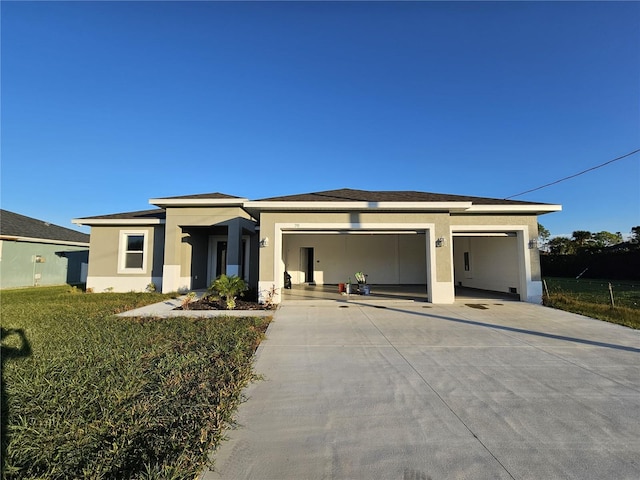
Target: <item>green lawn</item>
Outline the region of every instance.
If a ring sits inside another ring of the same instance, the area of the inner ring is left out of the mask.
[[[549,297],[545,296],[544,303],[549,306],[623,325],[633,328],[640,329],[640,282],[626,281],[562,278],[548,276],[545,280],[549,291]],[[615,308],[612,309],[609,288],[611,282]]]
[[[255,378],[250,366],[255,349],[263,337],[268,321],[260,318],[175,319],[126,319],[114,317],[115,313],[166,299],[162,294],[136,293],[119,294],[113,293],[85,294],[66,286],[2,291],[2,446],[3,478],[90,478],[94,479],[161,478],[194,478],[207,462],[207,453],[221,442],[223,427],[231,421],[233,412],[241,400],[241,389]]]

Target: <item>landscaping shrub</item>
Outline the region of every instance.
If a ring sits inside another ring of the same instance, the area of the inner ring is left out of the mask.
[[[194,478],[207,462],[208,454],[222,439],[222,430],[240,401],[241,390],[252,378],[251,359],[269,321],[257,318],[173,319],[127,319],[111,316],[116,312],[159,301],[166,297],[159,294],[73,294],[59,288],[2,292],[3,336],[3,426],[4,478],[44,478],[51,479],[84,478],[106,479],[151,478]]]
[[[208,289],[210,294],[214,294],[224,299],[225,303],[227,309],[234,309],[236,306],[236,299],[238,295],[243,296],[244,292],[248,290],[248,286],[245,281],[236,275],[228,276],[224,274],[216,278]]]

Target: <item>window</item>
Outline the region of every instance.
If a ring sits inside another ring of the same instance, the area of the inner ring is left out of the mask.
[[[146,255],[147,235],[147,231],[121,231],[119,255],[119,273],[146,273]]]

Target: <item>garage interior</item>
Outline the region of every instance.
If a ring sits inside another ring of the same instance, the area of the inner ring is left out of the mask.
[[[356,283],[355,272],[364,272],[371,287],[370,299],[409,300],[428,302],[427,285],[427,255],[426,236],[424,231],[317,231],[287,232],[283,237],[282,259],[291,281],[292,289],[283,289],[283,300],[326,299],[338,300],[346,298],[337,286],[342,283]],[[521,276],[517,234],[513,232],[454,232],[452,237],[453,245],[453,272],[456,299],[483,298],[519,299]]]

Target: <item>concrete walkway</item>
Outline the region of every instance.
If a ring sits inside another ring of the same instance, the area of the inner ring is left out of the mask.
[[[244,317],[242,316],[265,317],[274,315],[274,311],[270,310],[174,310],[182,305],[182,301],[187,295],[182,296],[142,307],[117,314],[117,316],[124,317],[156,317],[160,318],[181,317],[200,317],[211,318],[221,316]],[[196,291],[196,296],[194,300],[202,297],[205,291]]]
[[[216,471],[203,473],[202,479],[386,479],[412,480],[443,479],[640,479],[640,332],[540,306],[505,300],[478,300],[446,306],[409,302],[373,303],[364,298],[350,302],[285,302],[278,311],[258,352],[256,368],[265,378],[246,389],[247,401],[239,408],[238,425],[214,455]]]

